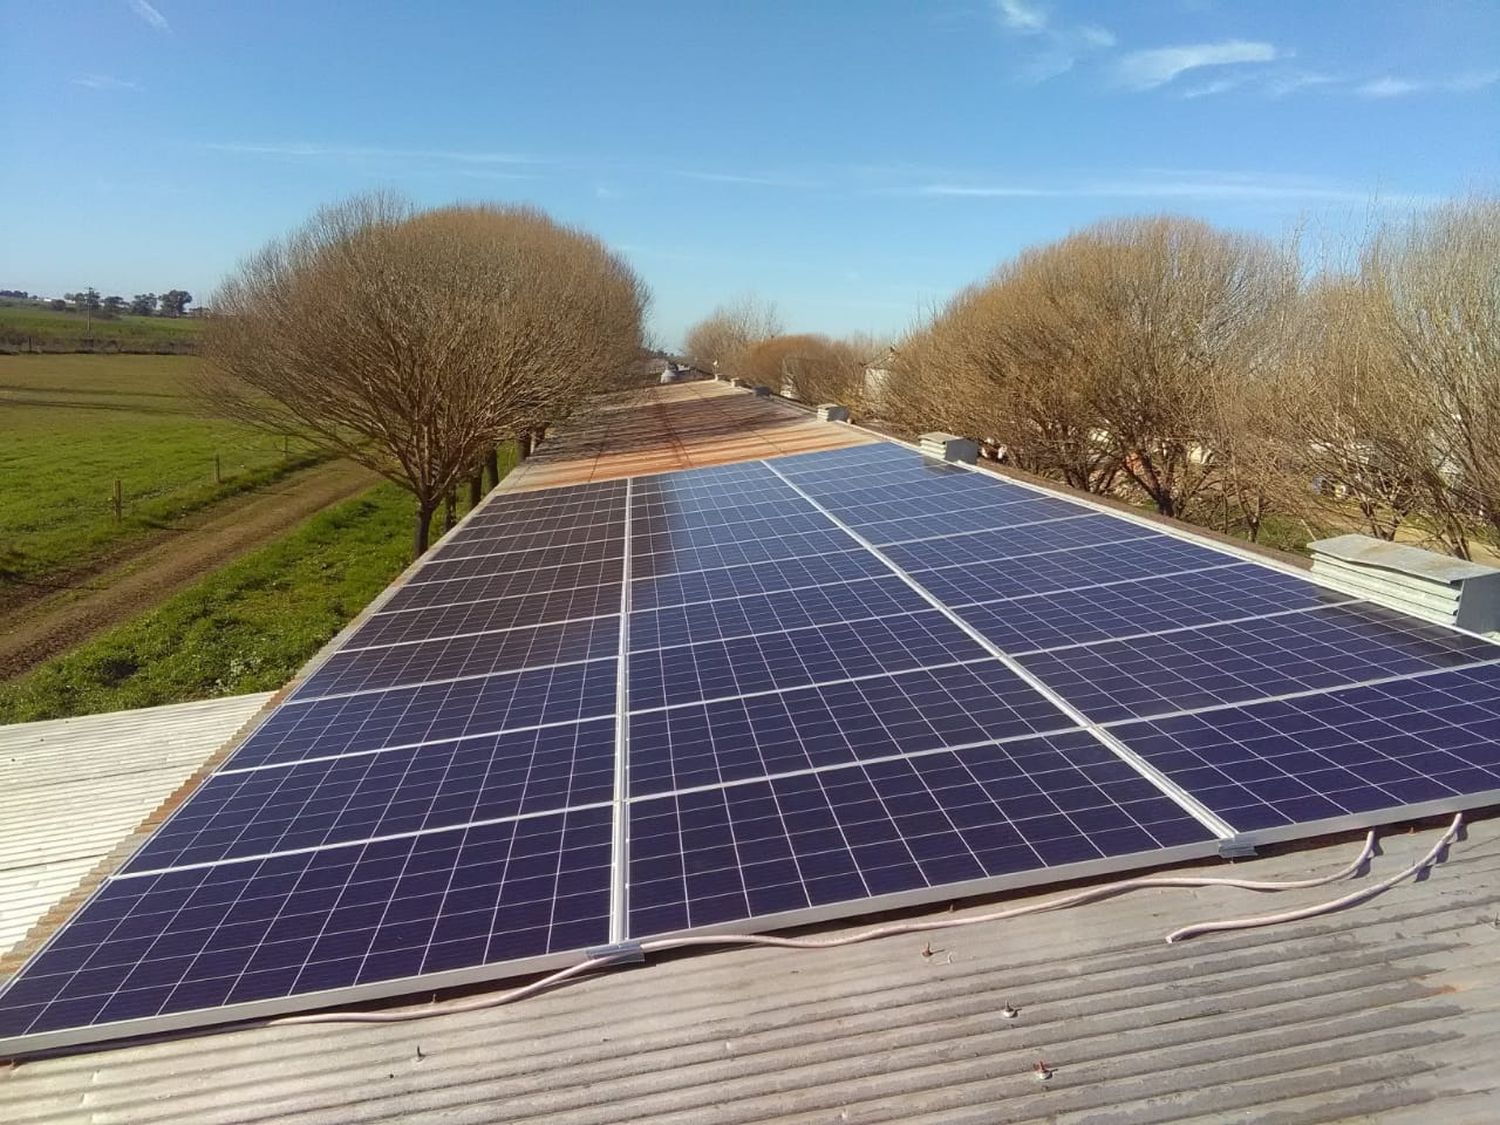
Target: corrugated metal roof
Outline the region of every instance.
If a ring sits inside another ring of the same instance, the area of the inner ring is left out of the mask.
[[[93,868],[190,777],[196,769],[270,698],[270,692],[190,703],[0,727],[0,907],[0,955],[13,948],[48,910],[78,887]]]
[[[1164,945],[1161,934],[1188,921],[1298,906],[1338,894],[1342,886],[1267,896],[1227,890],[1154,890],[1058,913],[966,928],[926,937],[906,936],[813,953],[741,948],[656,959],[507,1007],[399,1025],[253,1026],[22,1062],[0,1077],[0,1118],[8,1122],[717,1121],[1168,1121],[1495,1120],[1500,1082],[1500,820],[1482,820],[1427,882],[1404,885],[1361,908],[1301,923]],[[3,753],[18,728],[0,732],[4,792],[31,792],[25,822],[45,864],[66,864],[79,803],[127,804],[109,778],[134,779],[163,765],[163,731],[183,729],[190,704],[134,728],[136,713],[98,718],[132,734],[52,742],[53,755]],[[656,471],[701,462],[638,437],[653,424],[642,418],[565,456],[561,437],[507,485],[526,488],[606,473]],[[1235,865],[1236,876],[1295,879],[1341,867],[1358,845],[1350,839]],[[248,696],[220,736],[183,750],[174,775],[111,838],[120,843],[266,699]],[[716,436],[709,453],[726,461],[771,455],[762,433]],[[1375,875],[1398,869],[1426,850],[1433,835],[1392,835]],[[656,393],[636,403],[685,417]],[[1055,1073],[1039,1083],[1031,1067],[1044,1058]],[[71,789],[81,768],[98,788]],[[1000,1015],[1007,1000],[1022,1010],[1014,1021]],[[820,935],[858,928],[823,926]]]
[[[611,973],[508,1007],[395,1025],[275,1026],[243,1029],[22,1063],[0,1079],[0,1116],[11,1122],[531,1122],[970,1121],[1151,1122],[1175,1120],[1309,1122],[1393,1115],[1392,1120],[1493,1121],[1500,1097],[1500,821],[1486,819],[1426,882],[1402,885],[1365,907],[1295,924],[1163,944],[1162,934],[1185,922],[1286,908],[1332,897],[1344,886],[1267,895],[1227,890],[1153,890],[1066,911],[930,935],[903,936],[827,951],[726,950],[673,958]],[[1294,879],[1338,869],[1359,846],[1350,839],[1234,865],[1234,875]],[[1396,871],[1425,852],[1436,833],[1388,838],[1374,875]],[[1038,1059],[1055,1069],[1045,1084],[1032,1074]],[[1000,1015],[1007,1001],[1021,1011],[1013,1021]]]
[[[846,425],[834,425],[819,421],[811,410],[774,397],[754,395],[723,382],[699,380],[658,386],[608,398],[591,415],[549,437],[533,457],[507,476],[505,490],[535,489],[722,464],[765,457],[842,448],[878,440],[874,434]]]

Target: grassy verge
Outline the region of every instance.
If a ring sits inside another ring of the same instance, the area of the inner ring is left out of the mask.
[[[0,581],[38,582],[57,572],[84,566],[120,541],[241,492],[253,490],[324,459],[322,455],[233,423],[202,417],[187,394],[196,359],[149,356],[0,356]],[[112,508],[113,482],[121,480],[124,518],[116,521]]]
[[[384,483],[357,498],[324,511],[284,537],[222,569],[148,613],[110,631],[10,683],[0,684],[0,723],[21,722],[278,689],[409,563],[413,506],[408,493]],[[501,458],[502,474],[514,464],[513,456]]]
[[[199,318],[142,317],[122,315],[106,319],[97,315],[90,319],[80,312],[54,310],[38,304],[8,302],[0,304],[0,347],[32,351],[49,351],[176,353],[194,351],[205,322]]]

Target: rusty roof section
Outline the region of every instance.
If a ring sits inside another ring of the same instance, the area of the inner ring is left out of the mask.
[[[724,382],[705,380],[655,386],[603,399],[590,415],[558,430],[537,449],[536,453],[508,476],[502,487],[507,491],[530,490],[717,465],[783,455],[836,449],[878,441],[879,436],[844,425],[819,421],[809,410],[773,396],[760,396]]]

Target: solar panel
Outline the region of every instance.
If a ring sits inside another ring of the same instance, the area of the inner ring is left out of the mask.
[[[0,1047],[43,1047],[423,990],[569,963],[604,943],[700,929],[757,929],[1214,854],[1224,841],[1253,842],[1494,801],[1500,791],[1500,649],[1476,637],[1415,621],[1145,523],[883,443],[656,476],[491,497],[359,623],[0,993]]]
[[[1008,654],[1021,655],[1104,640],[1173,631],[1196,626],[1354,602],[1355,598],[1316,586],[1297,578],[1245,562],[1175,575],[1169,583],[1155,578],[1080,587],[1052,593],[1027,594],[960,607],[959,615]]]
[[[1026,668],[1097,723],[1263,698],[1494,659],[1497,649],[1489,642],[1365,603],[1351,603],[1245,621],[1169,631],[1137,639],[1086,644],[1018,658]]]
[[[1014,737],[1069,729],[1077,725],[998,661],[979,661],[637,712],[630,718],[629,769],[631,796],[635,796],[951,747],[974,746]]]
[[[1055,869],[1086,873],[1089,866],[1141,857],[1147,862],[1200,854],[1213,835],[1084,732],[812,771],[640,800],[631,804],[630,931],[644,936],[755,921],[763,925],[805,919],[808,912],[916,892],[980,890],[997,878]]]
[[[1334,830],[1344,823],[1367,823],[1370,813],[1408,817],[1500,802],[1500,665],[1493,662],[1474,667],[1128,724],[1114,729],[1124,742],[1252,840],[1275,840]]]

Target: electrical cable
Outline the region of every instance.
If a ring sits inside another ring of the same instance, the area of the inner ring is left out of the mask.
[[[1281,913],[1212,922],[1196,923],[1169,933],[1165,939],[1169,944],[1198,934],[1257,927],[1298,920],[1338,910],[1366,900],[1433,865],[1443,849],[1454,841],[1463,822],[1462,813],[1456,815],[1449,828],[1428,853],[1415,864],[1387,878],[1336,899],[1296,910]]]
[[[696,935],[644,941],[632,948],[643,954],[707,945],[742,945],[811,950],[841,947],[892,936],[936,931],[1063,909],[1138,889],[1224,887],[1270,893],[1323,886],[1353,876],[1373,855],[1376,833],[1371,829],[1357,857],[1333,874],[1302,880],[1266,881],[1207,876],[1154,876],[1115,881],[1037,903],[976,915],[889,924],[830,938],[801,938],[759,934]],[[506,993],[435,1002],[421,1007],[377,1012],[342,1010],[286,1016],[262,1021],[267,1025],[346,1023],[396,1023],[499,1007],[530,997],[590,971],[618,965],[625,955],[592,957]],[[1448,832],[1419,864],[1368,888],[1306,910],[1224,923],[1204,923],[1175,931],[1166,938],[1170,942],[1207,929],[1226,929],[1310,916],[1369,898],[1431,864],[1444,846],[1451,841],[1462,819],[1459,815]]]

